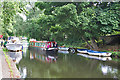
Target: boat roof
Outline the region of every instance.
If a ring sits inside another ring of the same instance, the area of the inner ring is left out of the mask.
[[[36,42],[41,43],[52,42],[56,42],[54,41],[29,41],[32,42]]]

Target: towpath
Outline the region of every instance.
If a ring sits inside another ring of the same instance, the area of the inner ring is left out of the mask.
[[[0,80],[3,78],[20,78],[20,74],[16,66],[16,65],[9,56],[7,57],[9,62],[10,62],[11,65],[9,66],[6,60],[5,56],[1,47],[0,48]],[[12,69],[12,72],[11,73],[11,71]],[[12,73],[13,73],[14,74],[10,74]],[[10,68],[11,66],[11,69]]]
[[[2,60],[1,62],[2,58],[1,53],[2,48],[0,46],[0,80],[2,79],[2,62],[1,64]]]

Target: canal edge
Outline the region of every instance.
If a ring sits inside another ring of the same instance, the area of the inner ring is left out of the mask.
[[[2,60],[1,62],[2,58],[2,55],[0,54],[0,80],[2,79]],[[1,53],[2,48],[0,46],[0,53]]]
[[[1,68],[2,70],[1,71],[2,75],[1,73],[2,77],[0,77],[1,78],[21,78],[21,76],[19,70],[17,68],[16,64],[15,64],[10,56],[4,54],[5,53],[2,49],[0,46],[0,54],[1,52],[0,56],[1,54],[0,60],[1,58]],[[10,63],[7,62],[7,59],[8,59],[8,60]],[[6,60],[6,55],[7,57],[7,58]],[[10,64],[10,65],[9,66],[9,64]],[[13,75],[13,76],[12,77],[12,75]]]

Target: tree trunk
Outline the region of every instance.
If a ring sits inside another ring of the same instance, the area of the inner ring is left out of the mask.
[[[89,43],[83,36],[82,38],[86,43],[87,41],[87,45],[91,48],[89,49],[93,49],[93,48]]]
[[[98,50],[98,46],[96,42],[95,43],[95,38],[91,38],[91,42],[93,49]]]

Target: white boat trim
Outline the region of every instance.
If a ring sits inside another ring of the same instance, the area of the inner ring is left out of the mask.
[[[87,50],[83,51],[77,50],[77,52],[82,53],[88,53]]]
[[[58,50],[58,53],[67,54],[69,54],[69,51],[66,51]]]
[[[70,48],[64,47],[58,47],[59,50],[68,51],[69,49]]]

